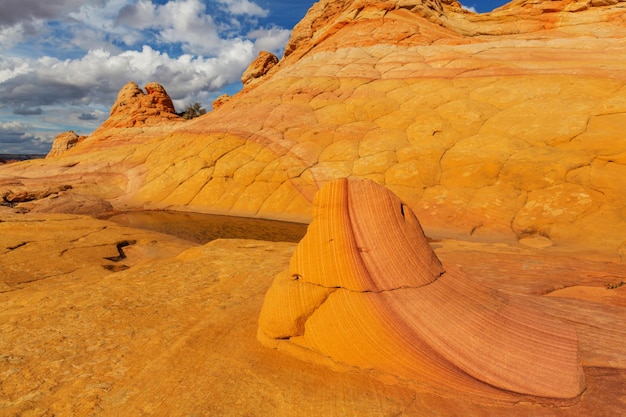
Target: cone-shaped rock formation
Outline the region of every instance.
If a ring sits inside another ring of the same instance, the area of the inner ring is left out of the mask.
[[[154,125],[173,120],[180,120],[180,117],[175,113],[175,109],[172,101],[163,86],[155,82],[148,83],[145,87],[145,94],[136,83],[131,81],[124,86],[120,91],[117,98],[110,111],[110,118],[101,126],[100,130],[107,128],[121,128],[145,125]]]
[[[404,379],[472,392],[511,392],[536,396],[565,399],[577,397],[585,387],[584,377],[578,355],[578,342],[574,328],[551,316],[526,306],[523,299],[486,287],[454,266],[441,264],[428,242],[417,219],[409,207],[387,189],[369,180],[339,179],[326,184],[315,197],[313,221],[292,257],[289,270],[277,276],[266,296],[260,317],[259,338],[265,345],[277,347],[281,344],[313,351],[340,363],[390,374]]]

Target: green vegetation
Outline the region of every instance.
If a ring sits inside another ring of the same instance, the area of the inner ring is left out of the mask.
[[[177,113],[180,116],[187,120],[195,118],[200,116],[206,114],[206,109],[202,108],[200,103],[197,102],[192,105],[187,106],[183,112]]]

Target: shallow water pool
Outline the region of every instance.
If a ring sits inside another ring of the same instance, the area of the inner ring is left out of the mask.
[[[306,233],[307,224],[260,219],[187,212],[167,211],[133,211],[114,215],[106,219],[122,225],[142,229],[150,230],[168,234],[197,243],[202,244],[218,239],[249,239],[280,242],[299,242]]]

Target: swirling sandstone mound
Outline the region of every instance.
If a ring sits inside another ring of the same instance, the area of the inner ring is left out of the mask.
[[[431,248],[413,211],[388,190],[368,180],[341,179],[326,184],[315,198],[313,220],[293,256],[288,270],[277,276],[265,299],[259,322],[259,340],[268,345],[290,344],[310,350],[341,363],[391,374],[401,378],[470,392],[491,391],[493,387],[510,392],[563,399],[577,397],[585,389],[584,377],[578,355],[577,335],[572,326],[528,306],[514,297],[482,285],[453,265],[442,265]]]

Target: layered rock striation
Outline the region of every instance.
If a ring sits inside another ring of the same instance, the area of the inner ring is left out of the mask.
[[[452,1],[424,0],[372,2],[321,0],[293,30],[284,56],[271,70],[205,116],[182,123],[153,93],[143,94],[135,84],[124,87],[108,121],[80,145],[46,164],[26,163],[11,167],[11,174],[48,181],[60,174],[86,179],[100,174],[116,178],[116,187],[108,199],[116,208],[164,208],[303,221],[309,221],[312,197],[324,183],[340,177],[365,177],[388,187],[415,210],[428,232],[487,240],[518,241],[533,247],[594,248],[601,254],[618,259],[626,231],[625,205],[626,151],[622,133],[626,112],[626,29],[623,24],[626,14],[621,2],[543,1],[515,1],[488,14],[471,14]]]
[[[293,33],[284,58],[232,98],[217,101],[214,112],[186,122],[175,116],[159,91],[125,86],[109,120],[82,142],[58,156],[0,166],[0,288],[1,414],[97,415],[192,414],[277,416],[325,415],[624,416],[625,376],[626,245],[623,124],[626,111],[624,3],[612,1],[515,1],[489,14],[475,15],[448,1],[402,0],[372,2],[323,0],[315,4]],[[80,215],[128,209],[173,209],[309,221],[314,194],[318,194],[311,232],[297,248],[294,244],[225,239],[202,246]],[[425,242],[421,226],[437,241]],[[319,201],[335,202],[324,209]]]
[[[266,296],[260,316],[258,338],[266,345],[292,350],[311,351],[340,363],[391,374],[400,378],[476,394],[492,391],[494,387],[506,392],[563,399],[576,398],[585,388],[584,376],[578,353],[577,336],[573,326],[529,306],[523,300],[481,284],[454,265],[442,265],[429,244],[413,211],[388,190],[368,180],[341,179],[326,184],[315,198],[313,220],[291,259],[290,268],[277,276]]]

